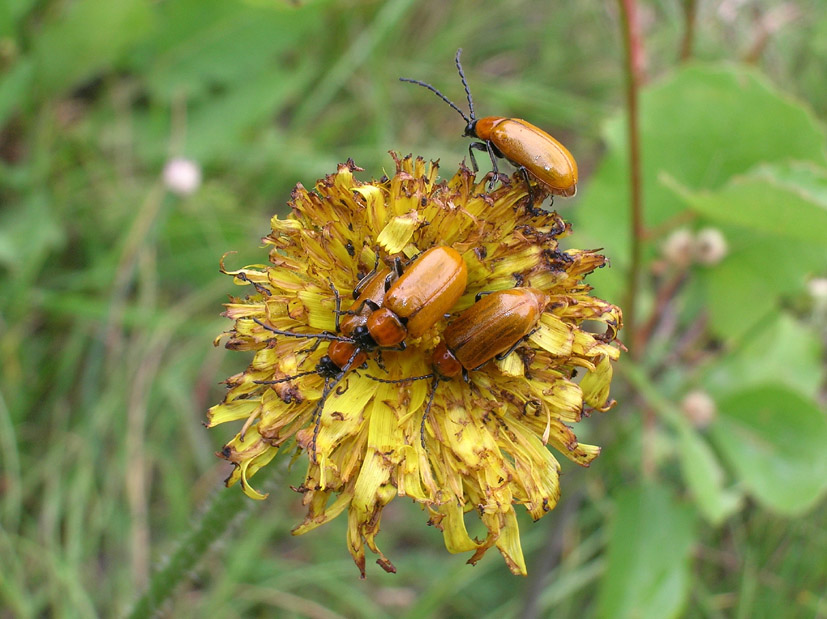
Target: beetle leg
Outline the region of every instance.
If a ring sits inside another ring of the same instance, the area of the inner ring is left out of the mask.
[[[390,289],[394,275],[398,278],[402,276],[403,270],[402,262],[398,257],[394,259],[393,266],[393,271],[387,275],[384,281],[384,289],[386,293]],[[410,263],[406,263],[406,265]]]
[[[398,344],[394,346],[389,346],[381,347],[381,349],[388,350],[398,351],[402,351],[406,350],[407,346],[405,342],[403,341]]]
[[[504,359],[529,338],[532,334],[538,330],[537,327],[530,332],[518,341],[507,350],[495,356],[495,359],[500,360]]]
[[[483,150],[483,144],[479,142],[472,142],[469,146],[469,156],[471,160],[473,172],[476,174],[478,172],[479,168],[474,155],[473,150],[475,149],[479,150]]]
[[[375,249],[375,263],[371,271],[364,275],[357,284],[353,291],[352,295],[354,300],[358,298],[362,291],[364,287],[370,280],[378,271],[379,259],[379,252]]]
[[[535,209],[534,204],[535,201],[534,196],[533,187],[532,187],[527,169],[523,166],[520,166],[518,169],[526,184],[529,201],[529,211],[533,214],[541,214],[541,209]]]
[[[365,299],[355,309],[343,310],[336,313],[342,315],[359,315],[367,305],[374,312],[379,306],[369,299]],[[377,307],[372,307],[375,305]]]
[[[405,262],[404,266],[407,267],[419,258],[424,252],[418,252]],[[395,267],[399,276],[401,276],[403,272],[401,261],[399,258],[396,258],[396,262]]]
[[[377,350],[376,352],[376,356],[375,361],[378,367],[387,374],[388,372],[384,364],[383,358],[382,357],[381,350]]]
[[[494,293],[496,291],[479,291],[475,296],[475,302],[477,302],[484,296],[489,295]]]
[[[335,321],[335,330],[337,333],[340,332],[340,323],[339,325],[341,310],[341,300],[338,291],[332,281],[329,280],[330,287],[333,292],[335,300],[335,307],[334,311]]]
[[[493,190],[494,186],[499,175],[499,172],[497,162],[497,157],[494,151],[491,141],[486,141],[485,144],[488,153],[491,160],[493,175],[489,183],[489,192]]]

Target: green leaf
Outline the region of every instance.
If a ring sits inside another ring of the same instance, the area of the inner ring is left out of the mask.
[[[608,564],[599,591],[597,616],[616,618],[632,617],[639,619],[650,617],[659,619],[678,616],[686,601],[689,588],[690,553],[694,536],[694,516],[689,508],[676,504],[667,488],[653,485],[626,489],[618,495],[617,510],[611,529],[608,551]]]
[[[690,428],[684,428],[680,433],[678,446],[684,479],[693,495],[702,514],[712,525],[719,525],[729,516],[740,508],[741,494],[724,488],[724,472],[716,456],[707,443]]]
[[[19,23],[31,9],[36,0],[3,0],[0,4],[0,37],[14,37],[19,26]]]
[[[806,192],[789,178],[785,179],[778,175],[779,170],[765,167],[756,175],[739,177],[717,190],[692,193],[685,196],[692,209],[714,221],[733,224],[769,234],[803,242],[827,244],[827,200],[820,203],[815,193]]]
[[[710,268],[695,270],[706,291],[706,303],[710,316],[710,327],[715,334],[725,340],[737,339],[748,335],[761,321],[781,307],[784,299],[804,291],[809,274],[824,268],[824,245],[815,243],[794,242],[772,235],[726,226],[721,226],[729,247],[729,253],[723,262]]]
[[[254,147],[255,141],[261,137],[261,126],[276,113],[290,96],[301,90],[305,78],[304,74],[290,74],[278,72],[262,74],[226,92],[213,96],[209,102],[194,106],[188,114],[186,138],[183,153],[204,165],[248,156],[247,151]],[[136,123],[141,130],[137,150],[147,160],[157,160],[167,156],[165,137],[169,135],[168,115],[153,110],[147,115],[139,115]],[[283,138],[280,145],[285,149]]]
[[[131,46],[150,30],[153,16],[149,3],[144,0],[120,0],[116,2],[100,2],[93,0],[82,0],[70,4],[63,15],[45,25],[39,36],[34,39],[33,57],[35,62],[36,83],[39,96],[49,96],[92,77],[98,72],[111,68]]]
[[[815,400],[824,381],[826,369],[822,363],[823,345],[811,330],[786,313],[771,314],[768,320],[751,331],[745,345],[710,368],[703,382],[706,388],[718,397],[729,395],[748,386],[755,386],[772,382],[782,384],[804,396]]]
[[[17,109],[23,109],[27,106],[33,74],[33,65],[27,58],[17,61],[7,73],[0,75],[0,127],[4,126],[10,115]]]
[[[781,514],[792,516],[804,513],[818,502],[827,488],[827,418],[814,402],[780,385],[751,387],[734,394],[720,402],[719,416],[710,429],[716,444],[741,479],[744,485],[759,502]]]
[[[48,253],[65,243],[66,238],[65,227],[61,226],[51,207],[51,201],[41,191],[32,195],[20,208],[4,210],[0,216],[0,264],[16,276],[31,277],[37,272]],[[38,234],[31,234],[34,229]]]
[[[686,209],[684,201],[677,198],[665,180],[671,179],[688,188],[714,190],[726,184],[733,176],[745,173],[763,163],[802,160],[825,166],[825,132],[810,111],[773,87],[756,71],[740,66],[690,65],[641,92],[640,107],[643,194],[646,226],[650,228],[663,224]],[[604,133],[608,144],[608,154],[591,180],[584,188],[581,213],[576,229],[586,245],[603,246],[615,265],[623,266],[629,254],[630,239],[629,226],[630,217],[625,115],[619,114],[607,123]],[[601,283],[610,276],[599,272],[594,281]]]
[[[277,59],[299,45],[309,29],[316,25],[319,11],[316,6],[291,9],[277,2],[254,7],[251,3],[229,0],[179,0],[159,5],[159,28],[143,42],[132,58],[135,69],[145,74],[151,97],[167,102],[184,93],[189,102],[197,99],[209,102],[218,87],[242,84],[267,72],[285,72],[286,68]]]
[[[764,178],[781,186],[786,186],[793,190],[798,192],[809,201],[827,209],[827,168],[808,162],[791,162],[760,166],[752,171],[751,175]]]

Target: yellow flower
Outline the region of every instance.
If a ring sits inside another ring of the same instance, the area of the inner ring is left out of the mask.
[[[491,192],[463,166],[450,181],[437,181],[437,164],[397,156],[395,176],[364,184],[352,176],[359,169],[350,161],[308,191],[299,184],[293,192],[289,217],[271,219],[269,263],[228,271],[238,285],[253,286],[247,297],[231,299],[225,315],[235,321],[226,341],[227,348],[255,351],[251,365],[242,373],[229,378],[225,401],[209,410],[208,425],[245,420],[240,431],[219,454],[236,465],[227,486],[240,482],[245,493],[256,499],[266,498],[250,485],[250,478],[286,444],[309,452],[307,476],[300,488],[308,515],[292,532],[302,534],[348,511],[348,548],[364,577],[365,545],[380,558],[376,561],[387,571],[396,570],[375,544],[383,507],[397,496],[411,497],[429,511],[430,523],[441,529],[449,552],[473,552],[469,562],[476,563],[492,545],[500,551],[513,574],[526,574],[514,506],[521,503],[535,521],[553,508],[559,497],[559,464],[546,444],[585,467],[599,454],[599,447],[579,443],[570,426],[591,410],[608,411],[612,364],[620,352],[613,342],[621,325],[620,309],[591,295],[583,277],[607,262],[595,251],[561,250],[557,241],[571,229],[556,213],[526,208],[526,185],[518,175]],[[401,351],[385,350],[369,355],[367,366],[350,370],[320,404],[327,378],[314,369],[328,350],[328,342],[276,334],[272,329],[297,333],[335,332],[335,289],[346,299],[359,281],[379,264],[408,259],[434,246],[450,246],[459,252],[468,268],[468,286],[451,313],[456,314],[472,306],[476,294],[527,285],[546,293],[549,303],[536,328],[513,353],[468,373],[468,380],[385,382],[432,374],[431,359],[447,323],[444,319]],[[477,512],[488,532],[484,540],[473,539],[466,531],[465,516]],[[582,322],[605,323],[605,332],[597,334],[582,329]],[[431,395],[434,399],[424,425],[424,446],[420,437],[423,415]]]

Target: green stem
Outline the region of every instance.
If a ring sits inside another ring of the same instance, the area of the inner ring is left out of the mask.
[[[236,519],[245,519],[253,511],[251,507],[254,503],[237,486],[229,489],[222,488],[215,493],[197,525],[182,538],[177,549],[152,574],[148,588],[136,602],[127,616],[131,619],[135,619],[154,616],[177,587],[186,580],[214,542],[218,540]],[[272,470],[274,462],[264,469]]]
[[[641,258],[644,236],[641,170],[640,141],[638,102],[638,91],[642,76],[643,48],[637,16],[637,6],[635,0],[618,0],[620,10],[624,40],[629,155],[630,177],[631,231],[631,247],[630,266],[628,276],[628,295],[624,309],[627,334],[631,355],[638,359],[642,352],[637,344],[637,300],[641,275]]]

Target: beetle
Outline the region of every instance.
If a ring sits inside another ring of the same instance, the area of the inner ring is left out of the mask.
[[[444,330],[442,339],[433,352],[432,361],[433,373],[404,379],[390,380],[371,377],[375,381],[390,383],[401,383],[433,378],[433,383],[421,423],[421,443],[425,446],[425,425],[439,382],[462,374],[465,380],[469,381],[468,373],[479,369],[493,359],[503,359],[516,349],[535,329],[549,302],[548,296],[537,288],[520,287],[487,293],[479,293],[474,304],[457,315]]]
[[[363,364],[368,354],[379,349],[405,349],[405,339],[420,337],[448,312],[464,292],[467,282],[467,267],[461,255],[451,247],[436,246],[415,257],[403,273],[398,265],[396,273],[387,268],[371,273],[362,280],[354,292],[357,297],[350,310],[340,311],[340,297],[334,286],[336,331],[340,334],[327,332],[307,334],[277,329],[254,317],[254,322],[272,333],[285,336],[330,341],[327,354],[322,357],[314,370],[271,381],[254,381],[258,384],[277,384],[316,373],[324,378],[325,386],[311,417],[314,427],[311,449],[315,456],[315,445],[319,430],[322,410],[327,397],[350,370]],[[340,320],[342,313],[347,316]]]
[[[491,159],[494,174],[489,186],[490,191],[498,175],[497,158],[505,158],[513,164],[526,182],[530,204],[534,205],[534,194],[529,180],[531,176],[552,194],[567,197],[574,196],[577,188],[578,170],[576,161],[565,146],[543,130],[522,119],[492,116],[476,119],[472,98],[460,60],[462,49],[457,50],[455,61],[467,97],[470,114],[468,115],[432,85],[419,80],[408,78],[398,78],[402,81],[419,85],[433,92],[461,115],[466,124],[464,135],[481,141],[469,145],[469,154],[475,174],[478,170],[473,150],[486,151]]]

